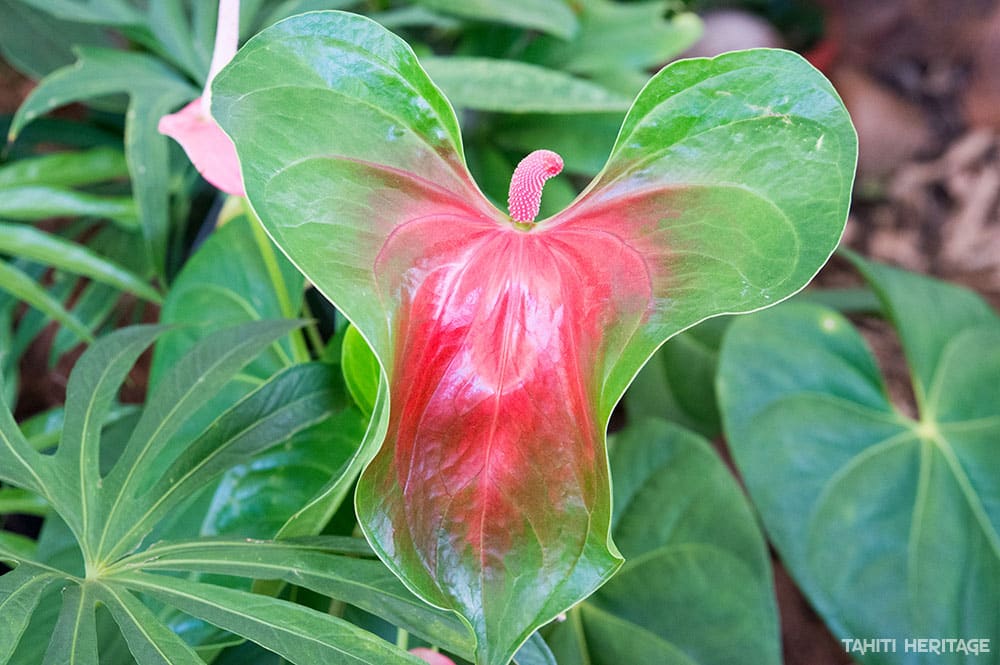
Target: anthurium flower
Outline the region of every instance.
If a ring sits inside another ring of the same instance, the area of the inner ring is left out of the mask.
[[[190,102],[181,111],[161,117],[158,126],[159,132],[176,140],[182,147],[194,166],[209,183],[228,194],[239,196],[245,195],[237,154],[232,142],[210,115],[210,86],[217,72],[230,61],[238,48],[239,0],[220,0],[214,52],[204,95]]]
[[[234,141],[243,166],[248,200],[275,241],[320,290],[355,324],[381,362],[382,386],[371,428],[375,451],[357,484],[356,509],[365,534],[380,557],[408,587],[432,604],[459,612],[477,637],[477,664],[505,664],[533,631],[597,589],[622,563],[609,535],[613,517],[604,433],[612,410],[635,374],[664,340],[712,315],[751,311],[776,303],[802,288],[831,254],[845,226],[856,156],[856,136],[840,100],[827,81],[800,57],[784,51],[758,50],[674,63],[655,76],[634,101],[604,169],[568,209],[533,223],[541,182],[559,171],[562,161],[548,151],[531,155],[519,168],[511,187],[511,216],[497,209],[482,195],[466,168],[456,114],[405,43],[363,16],[319,11],[280,22],[252,39],[215,81],[213,114]]]

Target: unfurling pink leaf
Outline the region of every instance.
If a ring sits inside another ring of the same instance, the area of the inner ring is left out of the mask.
[[[413,654],[431,665],[455,665],[451,659],[444,655],[426,648],[419,647],[410,650],[409,653]]]
[[[213,114],[237,143],[250,201],[276,243],[357,328],[378,357],[384,376],[370,432],[383,442],[358,481],[356,507],[363,531],[380,557],[413,590],[430,603],[457,611],[474,630],[478,665],[504,665],[532,632],[590,594],[622,564],[610,536],[612,516],[605,432],[613,408],[641,366],[664,340],[710,316],[756,310],[784,299],[807,283],[835,248],[846,220],[857,142],[843,106],[828,83],[797,55],[766,49],[675,63],[658,74],[635,100],[604,169],[567,210],[535,224],[542,183],[562,168],[562,160],[548,150],[533,153],[517,168],[510,190],[510,217],[483,197],[466,167],[455,113],[405,43],[363,17],[333,12],[307,14],[278,23],[255,37],[221,74],[214,88]]]
[[[172,138],[180,144],[195,167],[210,184],[227,193],[238,196],[245,196],[237,154],[232,142],[204,109],[203,101],[200,96],[178,112],[161,117],[158,127],[159,132]]]
[[[245,196],[239,162],[234,145],[210,115],[211,84],[215,76],[232,58],[238,46],[240,0],[219,0],[217,25],[212,58],[203,96],[196,99],[179,111],[162,117],[158,125],[158,132],[174,139],[181,145],[191,162],[202,176],[215,187],[231,195]]]

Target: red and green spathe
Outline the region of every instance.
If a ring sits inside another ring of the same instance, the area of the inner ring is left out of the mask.
[[[361,527],[381,558],[418,596],[461,614],[477,638],[477,663],[505,664],[533,631],[594,591],[622,564],[610,536],[613,526],[605,432],[611,411],[638,370],[666,338],[712,315],[750,311],[776,303],[803,287],[835,249],[846,218],[856,152],[855,136],[843,106],[826,80],[794,53],[761,50],[675,63],[656,76],[636,98],[605,167],[570,207],[535,223],[542,183],[562,170],[562,160],[552,151],[535,151],[519,165],[511,182],[510,216],[498,210],[479,190],[466,167],[455,113],[404,42],[362,16],[320,11],[279,22],[250,41],[215,81],[211,112],[238,148],[248,200],[278,246],[356,326],[380,360],[383,388],[372,423],[376,451],[360,478],[355,502]]]

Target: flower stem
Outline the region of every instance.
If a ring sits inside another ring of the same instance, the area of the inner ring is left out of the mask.
[[[208,75],[202,97],[206,114],[210,112],[211,84],[218,72],[230,61],[237,51],[239,39],[239,22],[240,0],[220,0],[213,53]]]

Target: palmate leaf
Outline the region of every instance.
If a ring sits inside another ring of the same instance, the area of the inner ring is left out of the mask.
[[[797,582],[837,636],[852,639],[874,636],[898,640],[898,650],[851,654],[860,662],[873,665],[970,663],[970,655],[955,652],[935,654],[903,651],[903,640],[928,634],[1000,641],[1000,485],[998,481],[1000,421],[1000,319],[983,300],[962,288],[857,259],[853,259],[881,299],[884,311],[897,329],[911,372],[919,415],[913,419],[890,402],[877,362],[856,329],[837,312],[816,304],[794,303],[735,322],[722,344],[718,386],[725,428],[734,457],[772,540]]]
[[[122,586],[115,572],[122,554],[142,547],[144,538],[169,510],[177,508],[226,469],[266,449],[285,443],[313,424],[325,420],[346,401],[329,365],[298,363],[275,375],[219,416],[197,438],[171,439],[171,435],[200,403],[299,321],[278,320],[247,323],[212,333],[199,342],[166,373],[141,416],[134,419],[118,446],[108,441],[111,431],[103,428],[122,382],[135,360],[163,329],[152,326],[125,328],[96,342],[81,356],[71,376],[60,445],[54,455],[41,455],[28,443],[4,405],[0,404],[0,474],[4,481],[35,490],[45,498],[53,512],[47,526],[61,527],[57,552],[36,561],[33,552],[15,542],[0,541],[0,560],[18,564],[14,571],[0,578],[0,663],[6,663],[15,649],[24,653],[22,634],[33,621],[37,605],[49,618],[37,624],[49,647],[31,648],[33,662],[56,663],[96,664],[95,602],[106,604],[138,663],[202,663],[200,659],[158,614]],[[400,651],[357,628],[290,604],[203,585],[192,587],[191,596],[171,596],[179,609],[254,639],[301,665],[319,665],[332,654],[343,654],[344,662],[416,662]],[[309,554],[320,545],[306,542],[299,547]],[[379,563],[367,561],[380,568],[382,580],[390,575]],[[419,611],[419,601],[410,596],[410,607]],[[342,580],[349,588],[359,588],[354,580]],[[178,583],[169,578],[159,578],[174,588]],[[51,588],[57,582],[62,585],[61,595]],[[100,455],[112,456],[100,465]],[[30,641],[42,639],[33,631]]]
[[[422,662],[367,632],[341,619],[306,607],[270,597],[182,579],[130,572],[115,574],[114,583],[145,594],[253,641],[299,665],[319,665],[323,663],[342,663],[350,665],[416,665]]]
[[[360,479],[355,502],[362,527],[379,555],[420,597],[465,616],[477,638],[476,660],[483,665],[504,664],[532,631],[593,591],[621,564],[610,538],[610,492],[603,436],[611,410],[638,369],[666,338],[710,316],[765,308],[797,291],[815,274],[838,242],[846,216],[856,154],[856,137],[837,94],[817,72],[793,53],[760,50],[676,63],[656,76],[633,103],[605,169],[568,209],[535,225],[517,225],[486,202],[466,170],[455,113],[403,42],[366,18],[322,11],[282,21],[251,40],[213,84],[213,114],[238,147],[249,201],[272,237],[314,284],[353,322],[379,358],[388,393],[372,419],[386,430],[385,442]]]

